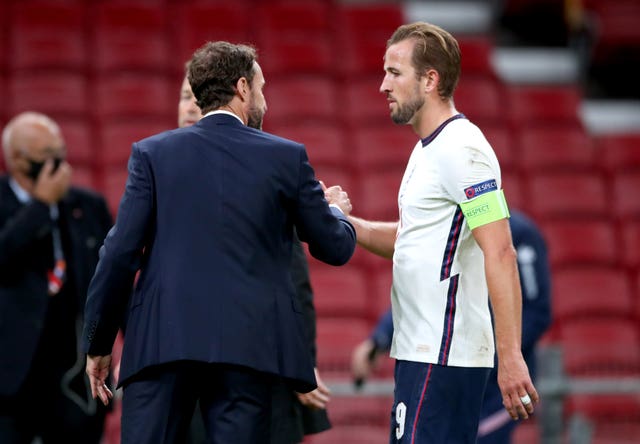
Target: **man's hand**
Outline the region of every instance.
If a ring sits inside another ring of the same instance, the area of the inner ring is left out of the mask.
[[[111,355],[103,356],[99,356],[87,355],[86,372],[89,378],[93,398],[99,397],[103,404],[106,406],[113,397],[112,391],[107,387],[106,382],[108,376],[112,358]]]
[[[58,168],[53,172],[54,162],[52,159],[48,159],[35,182],[32,194],[34,198],[49,205],[56,203],[62,199],[69,189],[71,182],[71,176],[72,170],[69,164],[65,161],[61,162]]]
[[[356,387],[360,387],[376,367],[378,363],[379,354],[376,352],[374,343],[371,339],[367,339],[356,346],[352,353],[351,366],[351,373]]]
[[[329,204],[337,205],[341,210],[345,216],[349,215],[352,209],[348,194],[338,185],[332,186],[328,188],[325,185],[321,180],[320,183],[325,194],[325,198]]]
[[[311,392],[303,394],[297,392],[296,394],[300,402],[304,405],[310,408],[317,409],[326,409],[327,404],[329,401],[330,390],[328,388],[323,382],[319,376],[317,368],[314,370],[318,387],[318,388]]]

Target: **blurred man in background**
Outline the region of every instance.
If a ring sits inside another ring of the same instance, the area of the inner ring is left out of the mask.
[[[28,444],[37,436],[45,443],[100,443],[106,409],[92,398],[84,370],[85,361],[78,344],[87,289],[98,259],[98,251],[112,223],[104,198],[92,192],[71,186],[72,169],[65,159],[66,149],[63,137],[57,124],[47,116],[32,111],[16,115],[4,128],[2,139],[7,175],[0,178],[0,351],[4,357],[0,360],[0,441],[4,444]]]
[[[529,369],[530,374],[533,380],[536,374],[535,345],[551,324],[550,271],[546,245],[541,233],[534,223],[520,212],[513,211],[509,220],[514,246],[516,248],[523,299],[522,352]],[[489,377],[482,404],[482,409],[478,431],[478,444],[510,444],[512,433],[518,423],[510,420],[508,413],[503,409],[501,392],[497,380],[497,370],[494,366]],[[389,352],[393,334],[393,327],[391,310],[387,310],[380,318],[370,336],[355,348],[352,357],[352,376],[358,384],[367,379],[378,363],[381,356]]]
[[[304,435],[313,434],[328,430],[331,426],[327,415],[326,408],[329,401],[329,389],[322,381],[316,368],[316,378],[319,388],[309,393],[297,393],[292,390],[283,382],[277,384],[273,387],[271,434],[271,444],[293,444],[302,442]],[[316,353],[316,315],[313,300],[313,293],[310,281],[307,260],[301,243],[295,234],[293,245],[291,269],[291,273],[295,291],[304,315],[307,339],[315,361]],[[178,109],[178,124],[180,128],[190,126],[199,121],[202,116],[186,76],[181,85]],[[196,414],[191,429],[191,441],[198,444],[204,440],[204,428],[200,415]]]

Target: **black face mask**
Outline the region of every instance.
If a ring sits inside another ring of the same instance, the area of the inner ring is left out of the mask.
[[[28,159],[30,165],[29,170],[26,175],[32,179],[32,180],[36,181],[41,171],[44,166],[45,162],[38,162]],[[52,172],[56,171],[62,161],[62,158],[53,158],[54,163]]]

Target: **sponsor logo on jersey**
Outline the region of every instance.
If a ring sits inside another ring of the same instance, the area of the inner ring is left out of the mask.
[[[468,199],[471,199],[491,191],[497,190],[497,183],[495,179],[492,179],[476,184],[464,189],[465,194]]]

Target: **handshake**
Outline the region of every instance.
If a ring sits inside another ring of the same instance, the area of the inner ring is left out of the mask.
[[[330,205],[334,205],[338,206],[345,216],[349,216],[352,210],[352,206],[347,192],[342,190],[341,186],[337,185],[332,186],[328,188],[325,185],[321,180],[320,183],[325,194],[325,198]]]

